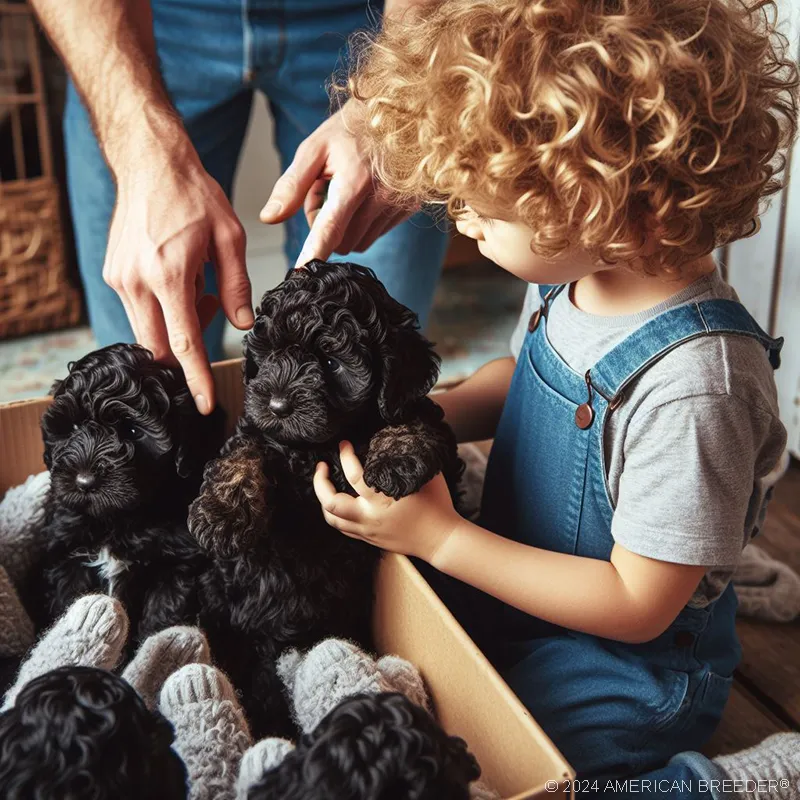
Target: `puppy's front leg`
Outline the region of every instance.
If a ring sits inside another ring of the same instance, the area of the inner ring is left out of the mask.
[[[199,495],[190,506],[188,520],[189,530],[202,547],[217,556],[233,557],[247,549],[267,530],[271,507],[270,496],[275,486],[265,473],[265,454],[255,441],[240,434],[228,442],[222,455],[207,464]]]
[[[455,439],[449,428],[442,423],[434,424],[423,421],[387,426],[379,431],[371,438],[364,464],[364,481],[372,488],[396,499],[415,493],[441,471],[449,478],[452,463],[457,460]]]

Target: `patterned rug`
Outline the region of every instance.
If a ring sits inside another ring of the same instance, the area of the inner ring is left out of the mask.
[[[462,379],[490,360],[508,354],[508,343],[523,301],[525,284],[496,267],[483,263],[445,270],[437,292],[427,334],[442,357],[441,382],[447,383]],[[0,403],[46,395],[54,381],[66,373],[68,363],[77,359],[94,348],[94,341],[88,326],[65,331],[25,337],[0,343]],[[232,328],[225,338],[226,355],[236,358],[240,353],[241,334]]]

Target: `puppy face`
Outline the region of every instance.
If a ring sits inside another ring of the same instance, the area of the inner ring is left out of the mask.
[[[71,365],[68,377],[54,386],[52,403],[42,419],[45,462],[51,471],[53,496],[63,505],[94,517],[130,511],[158,497],[167,497],[185,479],[202,470],[201,449],[206,448],[208,458],[215,452],[221,431],[220,418],[206,419],[197,412],[180,372],[153,363],[151,354],[140,346],[119,344],[99,350]]]
[[[13,707],[0,716],[0,795],[6,800],[25,800],[29,798],[114,798],[118,800],[183,800],[187,793],[186,769],[171,747],[174,736],[172,726],[160,713],[149,711],[132,687],[112,673],[89,667],[62,667],[34,679],[20,693]]]
[[[371,271],[353,264],[332,264],[313,260],[304,269],[291,271],[283,283],[263,296],[254,327],[245,338],[245,412],[250,420],[267,434],[284,443],[321,443],[332,439],[371,413],[388,421],[399,421],[413,400],[428,393],[438,373],[438,361],[429,344],[419,333],[415,314],[392,299]]]

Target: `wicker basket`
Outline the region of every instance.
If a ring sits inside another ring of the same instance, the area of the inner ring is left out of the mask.
[[[61,217],[59,188],[53,176],[52,156],[39,51],[32,14],[25,4],[0,3],[0,109],[6,109],[11,125],[15,171],[11,181],[0,176],[0,339],[23,334],[59,328],[77,323],[81,313],[80,295],[68,280]],[[27,105],[35,109],[38,162],[37,174],[30,175],[26,159],[21,110]],[[32,91],[20,94],[16,89],[19,72],[29,72]]]

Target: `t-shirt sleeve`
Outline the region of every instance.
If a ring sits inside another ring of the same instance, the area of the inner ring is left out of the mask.
[[[735,566],[743,547],[747,515],[753,493],[755,465],[764,423],[759,412],[735,396],[727,394],[709,394],[672,401],[632,418],[625,438],[623,470],[620,477],[618,499],[612,522],[612,535],[615,541],[636,554],[673,563],[710,567]]]
[[[523,308],[511,337],[510,344],[511,354],[516,361],[521,350],[524,339],[527,333],[527,327],[530,317],[540,305],[540,297],[538,284],[529,284],[527,288],[524,300]]]

